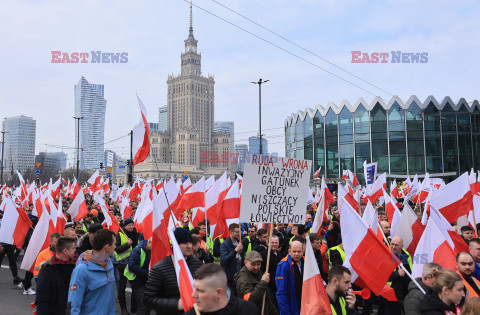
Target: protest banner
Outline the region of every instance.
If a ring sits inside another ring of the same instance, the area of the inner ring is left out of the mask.
[[[250,162],[245,164],[244,175],[242,187],[242,196],[240,214],[240,222],[279,223],[305,224],[308,188],[311,171],[312,161],[295,159],[282,157],[277,157],[254,154]]]

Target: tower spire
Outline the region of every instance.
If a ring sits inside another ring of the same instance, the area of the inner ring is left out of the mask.
[[[190,23],[189,34],[192,35],[193,35],[193,21],[192,6],[192,1],[190,1]]]

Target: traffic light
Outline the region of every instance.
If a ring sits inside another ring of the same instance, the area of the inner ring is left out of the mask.
[[[128,158],[126,164],[127,162],[127,166],[130,166],[130,160]]]
[[[103,164],[104,163],[100,162],[100,169],[103,169]]]

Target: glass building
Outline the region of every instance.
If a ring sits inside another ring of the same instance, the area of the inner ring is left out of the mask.
[[[33,118],[22,115],[14,117],[5,118],[3,122],[4,142],[2,167],[4,168],[4,175],[8,173],[12,176],[14,171],[18,171],[23,174],[28,169],[34,169],[35,154],[36,122]]]
[[[320,174],[330,178],[340,178],[342,170],[352,169],[358,178],[363,180],[363,162],[378,162],[378,172],[386,172],[390,178],[405,178],[411,175],[429,172],[431,176],[442,177],[447,181],[472,168],[480,169],[480,103],[476,100],[469,103],[463,98],[454,103],[449,96],[438,102],[432,95],[423,102],[413,95],[405,102],[395,95],[388,103],[377,96],[370,104],[360,99],[353,105],[346,101],[341,102],[340,106],[330,103],[325,107],[318,105],[313,109],[309,108],[291,115],[285,120],[286,157],[313,160],[312,172],[322,167]]]

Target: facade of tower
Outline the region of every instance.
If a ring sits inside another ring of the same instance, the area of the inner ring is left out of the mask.
[[[80,148],[80,169],[98,169],[104,157],[104,139],[105,121],[106,101],[104,97],[104,86],[99,84],[91,84],[82,76],[78,83],[74,88],[75,92],[75,117],[84,117],[80,119],[79,140],[77,136],[78,119],[75,120],[75,134],[76,148]]]
[[[215,82],[213,76],[203,76],[201,69],[201,55],[197,50],[197,41],[194,36],[192,22],[192,11],[190,7],[190,25],[188,38],[184,42],[185,47],[181,57],[181,72],[177,75],[169,75],[167,82],[167,106],[159,108],[159,130],[150,134],[151,146],[151,153],[149,158],[135,167],[134,172],[140,176],[154,178],[183,177],[184,172],[188,172],[188,176],[194,179],[209,175],[219,175],[228,170],[234,170],[234,165],[229,158],[229,154],[233,153],[231,149],[231,134],[223,131],[215,132],[214,127],[214,86]],[[165,116],[167,121],[167,128],[162,128],[162,120]]]
[[[11,174],[13,172],[18,170],[20,173],[24,173],[28,169],[34,169],[35,149],[36,127],[36,122],[33,118],[21,115],[21,116],[6,118],[3,122],[3,130],[5,133],[4,161],[2,161],[4,169],[4,174]]]

